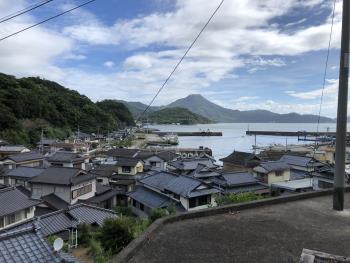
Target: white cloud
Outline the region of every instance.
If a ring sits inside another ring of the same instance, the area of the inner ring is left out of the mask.
[[[294,97],[305,100],[311,100],[320,98],[322,94],[322,92],[324,96],[328,95],[336,95],[336,94],[338,90],[338,80],[333,79],[329,79],[328,81],[327,79],[327,84],[324,89],[318,89],[310,91],[304,92],[286,91],[287,94],[293,97]]]
[[[103,65],[106,67],[110,68],[114,67],[115,63],[112,61],[105,61]]]

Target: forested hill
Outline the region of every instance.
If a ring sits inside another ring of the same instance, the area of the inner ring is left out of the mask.
[[[214,122],[200,115],[194,113],[184,108],[166,108],[160,110],[149,113],[143,120],[143,121],[160,124],[167,124],[178,123],[187,125],[190,124],[205,124],[212,123]]]
[[[79,125],[81,131],[88,132],[101,132],[114,129],[121,126],[134,124],[132,115],[124,105],[115,101],[109,100],[96,103],[92,102],[88,97],[80,94],[76,91],[70,90],[54,82],[37,78],[25,78],[17,79],[14,77],[0,73],[0,139],[19,144],[34,144],[39,140],[42,128],[44,128],[45,137],[66,137],[71,131],[75,131]]]

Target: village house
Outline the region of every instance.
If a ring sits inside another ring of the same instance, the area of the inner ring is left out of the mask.
[[[310,172],[314,171],[316,167],[320,167],[324,165],[313,158],[311,157],[302,156],[290,155],[286,154],[281,157],[279,161],[283,162],[290,166],[290,169],[300,171],[306,172]]]
[[[253,153],[245,152],[235,151],[228,156],[219,160],[223,162],[223,170],[226,171],[243,171],[252,172],[254,167],[258,165],[261,160],[258,156]]]
[[[65,263],[78,263],[80,262],[70,254],[60,251],[59,252],[55,251],[52,245],[47,242],[41,233],[41,230],[34,223],[26,228],[19,230],[15,230],[7,232],[0,234],[0,262],[12,263],[27,262],[36,262]]]
[[[44,156],[39,153],[33,152],[24,152],[26,153],[21,153],[13,155],[8,156],[0,160],[0,165],[2,164],[5,168],[10,169],[14,169],[20,166],[35,167],[40,167],[44,166]]]
[[[37,147],[41,153],[45,154],[46,153],[50,151],[51,147],[54,143],[58,143],[60,141],[56,139],[45,138],[41,138],[39,142],[37,142]]]
[[[53,143],[50,148],[50,152],[65,151],[76,153],[81,153],[85,154],[89,152],[90,147],[88,143],[62,142],[55,142],[57,143]]]
[[[0,230],[17,224],[34,217],[35,207],[41,202],[38,200],[34,200],[25,195],[21,191],[14,187],[9,187],[0,189]]]
[[[65,167],[78,168],[84,170],[86,170],[89,162],[89,158],[88,157],[84,157],[74,152],[58,151],[47,157],[47,161],[51,166],[60,167]]]
[[[30,152],[30,149],[26,148],[25,146],[19,145],[3,145],[5,146],[0,146],[0,158],[3,158],[8,156],[11,155],[22,153]]]
[[[278,182],[272,183],[271,186],[272,192],[274,192],[274,194],[284,194],[305,192],[314,190],[314,187],[313,178],[303,178],[305,179],[291,180],[292,181]]]
[[[11,186],[20,186],[20,185],[26,188],[26,189],[30,189],[29,180],[41,174],[45,169],[46,168],[38,167],[29,167],[21,166],[15,169],[7,170],[1,178],[0,176],[0,183]]]
[[[220,191],[197,179],[191,177],[179,175],[163,171],[146,177],[139,181],[139,183],[142,187],[137,187],[135,191],[128,193],[132,203],[133,209],[137,209],[148,214],[154,208],[150,204],[154,205],[158,203],[158,207],[164,207],[173,204],[177,207],[177,210],[189,211],[206,208],[210,206],[216,206],[214,195],[220,192]],[[152,200],[156,200],[158,201],[152,204]],[[140,198],[144,196],[144,200]],[[136,214],[140,214],[139,210]]]
[[[259,195],[266,195],[270,193],[270,188],[260,182],[257,178],[255,178],[253,174],[248,172],[223,172],[219,176],[211,178],[212,185],[219,189],[220,189],[221,193],[224,194],[252,192]]]
[[[219,166],[215,164],[215,159],[211,157],[193,157],[195,158],[178,159],[174,161],[168,163],[168,171],[183,175],[188,175],[192,173],[196,170],[199,165],[202,167],[203,166],[204,166],[210,169],[213,169],[218,167]]]
[[[83,170],[77,168],[57,167],[49,167],[43,172],[29,181],[31,188],[32,198],[39,198],[53,193],[66,202],[70,204],[74,204],[80,199],[88,199],[95,196],[96,188],[96,180],[94,175],[90,174]]]
[[[272,161],[268,162],[261,162],[258,166],[253,169],[255,175],[257,179],[270,186],[271,186],[272,183],[289,181],[290,179],[290,166],[285,163],[281,161]]]
[[[165,151],[155,152],[147,151],[143,151],[137,153],[135,158],[137,158],[143,161],[145,165],[146,166],[151,167],[149,168],[158,171],[163,171],[167,170],[167,167],[168,163],[176,159],[177,158],[177,154],[176,154],[172,151]]]

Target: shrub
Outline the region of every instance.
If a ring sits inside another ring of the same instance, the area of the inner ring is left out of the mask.
[[[116,206],[114,209],[114,211],[118,213],[118,215],[126,216],[131,217],[133,217],[134,216],[131,208],[130,207]]]
[[[105,251],[108,251],[113,254],[117,253],[127,245],[133,238],[132,226],[130,225],[130,221],[127,221],[122,218],[118,219],[108,218],[103,224],[98,231],[97,237]]]
[[[232,193],[224,196],[218,195],[215,198],[215,200],[218,206],[229,204],[245,202],[261,199],[262,197],[252,192],[248,192],[244,193]]]
[[[169,214],[168,210],[166,209],[161,208],[157,208],[153,210],[151,215],[150,218],[151,222],[153,222],[158,219],[163,217]]]
[[[85,223],[80,225],[78,231],[79,235],[78,236],[79,244],[89,244],[89,242],[92,238],[93,232],[92,234],[92,229],[90,224],[85,224]]]
[[[93,239],[90,239],[89,242],[89,252],[92,256],[94,258],[94,262],[97,263],[104,263],[108,262],[111,256],[111,254],[107,252],[107,253],[104,251],[101,245],[101,243]]]

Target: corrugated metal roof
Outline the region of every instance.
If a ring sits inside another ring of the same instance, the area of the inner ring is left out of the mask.
[[[52,246],[48,244],[42,236],[40,232],[36,230],[32,225],[30,227],[8,233],[0,234],[0,262],[13,263],[45,263],[49,262],[58,263],[76,263],[80,262],[72,256],[63,255],[59,252],[60,253],[55,253]]]
[[[151,208],[159,208],[168,207],[171,203],[175,202],[172,199],[166,196],[156,192],[148,189],[142,186],[137,186],[137,187],[134,191],[127,194],[129,197]]]
[[[314,187],[313,186],[313,178],[306,178],[304,179],[295,180],[284,182],[277,182],[272,184],[271,186],[285,189],[295,191],[299,189],[310,188]]]
[[[9,145],[7,146],[0,146],[0,152],[19,152],[27,150],[29,151],[29,149],[21,145],[12,145],[14,146]]]
[[[8,215],[16,212],[36,205],[40,203],[40,201],[31,199],[28,197],[23,193],[17,189],[13,187],[7,187],[9,188],[0,189],[0,216]]]

